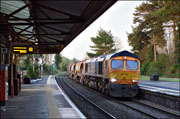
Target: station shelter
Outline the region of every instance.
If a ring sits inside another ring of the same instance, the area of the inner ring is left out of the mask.
[[[21,88],[20,87],[22,80],[22,75],[20,69],[20,65],[19,60],[21,56],[31,53],[38,54],[58,54],[78,35],[109,8],[118,0],[82,0],[63,1],[59,0],[14,0],[1,0],[0,3],[0,75],[0,88],[1,94],[0,100],[2,105],[5,105],[5,100],[8,100],[8,95],[12,98],[17,95]]]

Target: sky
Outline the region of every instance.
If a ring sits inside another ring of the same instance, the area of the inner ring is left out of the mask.
[[[136,7],[142,3],[142,1],[118,1],[112,6],[104,13],[89,26],[81,33],[67,46],[66,46],[60,54],[70,59],[71,59],[75,58],[79,60],[84,60],[82,59],[87,58],[86,52],[91,52],[91,50],[90,46],[93,46],[93,42],[91,41],[91,37],[96,37],[97,34],[99,29],[101,28],[105,30],[106,31],[111,31],[112,35],[118,39],[120,40],[121,46],[122,47],[121,50],[126,50],[131,51],[131,46],[129,46],[128,42],[127,33],[131,33],[132,32],[132,28],[131,27],[133,24],[133,14],[135,10]]]

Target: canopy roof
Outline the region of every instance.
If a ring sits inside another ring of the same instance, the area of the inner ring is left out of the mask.
[[[8,1],[2,0],[0,6],[1,26],[7,27],[9,31],[13,34],[14,40],[12,40],[13,44],[17,46],[22,46],[26,45],[35,47],[35,53],[43,54],[44,53],[60,53],[63,49],[65,47],[79,34],[96,19],[103,13],[111,6],[117,1],[115,0],[65,0],[67,1],[59,0],[24,0]],[[4,34],[0,33],[5,36],[10,34]]]

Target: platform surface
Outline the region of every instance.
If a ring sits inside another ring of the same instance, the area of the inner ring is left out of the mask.
[[[5,118],[39,118],[43,119],[50,118],[85,118],[84,116],[78,109],[64,93],[58,86],[53,76],[46,76],[41,80],[37,80],[39,81],[34,82],[34,84],[23,84],[22,87],[21,91],[18,96],[13,97],[15,98],[9,98],[7,102],[6,100],[6,107],[5,105],[6,112],[1,109],[1,113],[0,116],[2,119]]]
[[[158,81],[144,80],[140,80],[138,85],[139,85],[141,89],[148,90],[154,92],[162,93],[165,94],[175,96],[180,96],[180,82],[176,82],[162,81]]]
[[[175,90],[180,90],[180,82],[176,82],[162,81],[158,81],[144,80],[140,80],[139,83],[140,84],[152,86],[163,88],[165,88]]]

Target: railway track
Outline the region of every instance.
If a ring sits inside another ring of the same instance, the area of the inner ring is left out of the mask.
[[[180,112],[179,114],[173,113],[169,111],[164,110],[160,108],[155,107],[145,103],[132,99],[130,99],[134,102],[145,106],[151,107],[150,108],[158,110],[169,115],[176,116],[179,118],[180,118]]]
[[[86,88],[87,89],[94,92],[95,94],[96,92],[99,96],[99,94],[107,99],[111,100],[112,101],[116,102],[121,105],[126,106],[126,107],[131,109],[137,112],[138,112],[143,115],[147,116],[147,117],[156,119],[161,118],[170,118],[174,119],[178,118],[179,119],[180,116],[178,114],[174,114],[170,112],[166,111],[162,109],[157,108],[152,106],[138,101],[133,99],[127,100],[129,101],[124,101],[114,98],[109,99],[109,97],[105,96],[98,92],[92,89]],[[75,89],[72,87],[75,91],[77,89]],[[68,85],[70,86],[69,83]]]
[[[116,99],[112,99],[114,100],[120,104],[128,107],[134,110],[150,117],[156,119],[163,118],[178,119],[180,118],[180,116],[178,114],[174,114],[158,108],[151,106],[141,102],[135,100],[127,101],[120,101]],[[147,110],[150,110],[154,112],[156,113],[153,113]],[[139,108],[140,107],[142,108]]]
[[[87,100],[85,101],[92,105],[102,113],[104,117],[102,118],[115,119],[117,118],[115,117],[109,113],[108,112],[97,105],[89,99],[84,96],[69,84],[62,78],[63,79],[59,79],[62,81],[70,88],[77,94],[78,94],[81,99],[84,98],[82,99]],[[62,86],[58,81],[58,85],[62,88],[61,89],[64,91]]]

